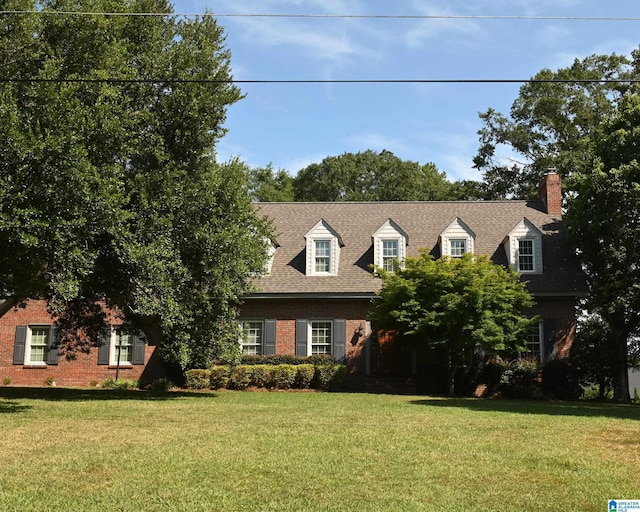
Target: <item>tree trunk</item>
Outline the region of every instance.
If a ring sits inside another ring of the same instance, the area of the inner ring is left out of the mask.
[[[627,332],[618,330],[612,330],[612,342],[614,345],[614,369],[613,367],[614,400],[618,402],[627,403],[631,401],[629,390],[628,365],[628,347],[627,343],[628,339]]]

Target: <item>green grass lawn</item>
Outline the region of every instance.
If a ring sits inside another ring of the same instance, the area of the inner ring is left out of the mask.
[[[303,392],[146,393],[97,390],[29,389],[0,387],[0,511],[389,511],[607,511],[607,498],[640,499],[640,406],[531,402]]]

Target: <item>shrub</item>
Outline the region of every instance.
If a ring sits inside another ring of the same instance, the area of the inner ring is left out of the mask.
[[[281,365],[274,366],[271,372],[271,378],[268,387],[280,389],[290,389],[294,384],[296,376],[296,366],[292,365],[280,364]]]
[[[12,383],[12,379],[9,377],[5,377],[3,380],[3,385],[7,386],[11,384]]]
[[[102,388],[106,389],[117,390],[124,390],[139,389],[138,381],[132,380],[122,379],[116,380],[112,378],[108,378],[102,382]]]
[[[485,395],[488,396],[494,395],[498,390],[500,385],[502,376],[509,364],[501,359],[492,359],[485,364],[478,372],[475,383],[476,385],[484,384],[486,387]]]
[[[314,377],[315,373],[315,368],[313,364],[304,364],[296,366],[296,374],[294,382],[294,387],[301,389],[306,389],[310,387]]]
[[[210,387],[213,389],[218,389],[225,388],[228,386],[230,374],[231,371],[229,366],[223,365],[218,365],[210,367]]]
[[[170,379],[166,378],[157,378],[152,381],[150,386],[150,390],[160,392],[165,392],[175,387],[173,383]]]
[[[54,377],[50,376],[49,376],[45,379],[44,384],[47,386],[56,386],[56,382]]]
[[[563,359],[551,359],[544,366],[541,373],[542,377],[541,386],[545,396],[553,399],[566,400],[576,400],[580,394],[580,389],[577,381],[574,377],[569,362]]]
[[[339,364],[334,364],[332,365],[322,365],[316,366],[312,385],[315,389],[326,390],[337,390],[341,388],[346,376],[346,366]]]
[[[272,378],[271,375],[272,367],[264,364],[257,365],[253,365],[252,367],[251,386],[263,388],[268,386]]]
[[[502,375],[500,383],[499,390],[504,396],[512,398],[539,398],[541,393],[538,380],[539,372],[539,367],[537,361],[529,359],[518,359],[509,363]]]
[[[211,373],[209,370],[199,369],[193,369],[185,372],[186,382],[186,387],[190,389],[208,389],[211,385]]]
[[[254,367],[250,365],[239,365],[232,368],[230,372],[228,383],[228,388],[239,390],[243,390],[250,386],[252,382],[253,369]]]
[[[333,356],[329,354],[306,356],[307,357],[283,354],[277,354],[275,355],[243,355],[241,358],[241,364],[246,365],[279,365],[283,364],[294,365],[308,364],[319,365],[334,364],[335,360]]]

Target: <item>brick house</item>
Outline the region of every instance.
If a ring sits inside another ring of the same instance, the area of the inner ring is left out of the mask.
[[[413,375],[419,372],[414,356],[392,337],[379,336],[366,317],[381,283],[372,273],[371,265],[388,267],[394,259],[417,255],[424,247],[436,257],[443,255],[454,257],[467,253],[488,255],[494,262],[514,267],[527,282],[536,302],[530,313],[542,319],[537,330],[529,336],[529,351],[543,362],[552,355],[564,356],[572,340],[576,324],[575,309],[576,299],[585,294],[585,285],[574,255],[563,243],[560,178],[551,172],[540,185],[540,201],[313,203],[261,203],[256,205],[259,213],[272,219],[275,232],[267,274],[254,281],[255,290],[244,298],[240,318],[244,334],[241,343],[244,354],[307,354],[328,353],[347,363],[351,376]],[[119,374],[121,378],[149,381],[164,374],[154,342],[119,330],[116,318],[100,348],[92,348],[88,354],[80,353],[71,362],[60,356],[51,342],[54,337],[53,321],[42,301],[28,301],[24,307],[17,307],[9,300],[0,303],[0,384],[5,378],[18,385],[42,385],[48,378],[62,385],[87,385]]]
[[[246,296],[241,312],[244,353],[267,354],[278,353],[304,355],[328,353],[347,363],[351,376],[415,375],[420,372],[413,354],[389,336],[379,336],[366,316],[382,281],[372,276],[371,266],[389,267],[394,259],[417,255],[424,247],[436,257],[443,255],[455,257],[469,252],[488,256],[496,263],[510,266],[521,274],[536,302],[530,313],[541,317],[538,328],[528,336],[529,353],[543,362],[551,356],[565,356],[574,336],[576,298],[585,295],[586,286],[574,255],[563,243],[560,177],[550,172],[540,186],[540,200],[532,201],[300,203],[262,203],[257,205],[260,213],[272,219],[275,231],[268,274],[255,281],[256,291]]]

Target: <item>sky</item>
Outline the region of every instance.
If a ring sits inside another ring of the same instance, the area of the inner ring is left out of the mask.
[[[225,30],[235,80],[527,80],[544,68],[556,70],[592,54],[629,54],[640,45],[640,2],[634,0],[446,0],[174,0],[175,13],[274,14],[396,16],[450,16],[454,18],[419,19],[220,16],[218,20]],[[237,157],[253,167],[273,166],[295,176],[299,170],[326,157],[351,152],[389,150],[401,159],[422,163],[432,162],[452,180],[482,178],[473,167],[473,158],[479,146],[477,131],[483,126],[478,114],[492,108],[507,115],[521,84],[511,83],[296,83],[239,84],[246,97],[228,108],[226,127],[228,131],[215,148],[220,162]],[[487,16],[578,18],[639,18],[634,20],[518,19],[482,19]]]

